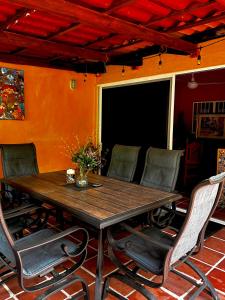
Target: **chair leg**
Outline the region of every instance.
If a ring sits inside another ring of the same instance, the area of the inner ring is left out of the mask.
[[[70,285],[76,282],[81,282],[83,290],[79,293],[78,294],[73,296],[72,299],[80,299],[82,296],[84,300],[89,300],[89,292],[88,287],[86,283],[81,277],[77,275],[73,275],[61,282],[52,286],[52,287],[47,290],[42,294],[35,298],[35,300],[44,300],[48,298],[50,296]]]
[[[114,278],[122,282],[131,287],[143,295],[146,299],[151,300],[156,300],[155,296],[150,292],[147,290],[140,284],[127,276],[116,271],[108,276],[105,281],[104,283],[103,290],[103,294],[102,299],[106,299],[105,298],[107,295],[109,293],[121,300],[123,300],[128,299],[117,293],[109,287],[109,284],[110,278]]]
[[[138,271],[138,267],[136,268],[135,266],[133,270],[130,270],[127,266],[123,265],[120,261],[116,256],[111,246],[109,246],[108,249],[108,253],[111,260],[120,270],[121,271],[131,278],[132,280],[141,284],[146,285],[153,288],[159,288],[162,284],[162,282],[156,283],[158,282],[154,282],[141,276],[137,273],[136,272]]]
[[[212,295],[212,296],[214,300],[219,300],[219,297],[212,284],[211,283],[202,271],[195,266],[190,260],[186,260],[185,263],[191,268],[199,275],[202,280],[203,284],[203,287],[205,284],[205,288],[207,288],[209,289],[205,291],[208,292]]]
[[[189,260],[188,259],[183,262],[186,264],[193,270],[198,274],[202,281],[202,283],[198,283],[194,280],[190,278],[184,274],[181,273],[176,270],[170,270],[174,273],[178,275],[186,280],[190,282],[198,288],[195,292],[190,298],[190,300],[195,300],[196,298],[203,290],[211,296],[212,296],[212,299],[217,300],[219,300],[219,298],[216,291],[211,283],[202,271]]]

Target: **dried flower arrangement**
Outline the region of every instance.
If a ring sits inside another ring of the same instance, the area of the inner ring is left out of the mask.
[[[97,170],[102,166],[101,151],[100,147],[99,145],[95,145],[92,138],[90,136],[84,144],[80,144],[79,138],[76,135],[75,140],[75,144],[68,145],[67,143],[64,143],[65,145],[66,154],[71,158],[72,162],[76,164],[76,181],[81,182],[76,185],[85,186],[87,185],[87,176],[90,171]]]

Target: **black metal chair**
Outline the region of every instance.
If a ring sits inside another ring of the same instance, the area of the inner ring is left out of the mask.
[[[10,226],[11,232],[12,233],[21,235],[23,228],[28,227],[35,227],[40,228],[45,225],[48,217],[48,211],[43,208],[41,204],[38,200],[33,198],[29,195],[27,193],[23,193],[5,184],[1,183],[1,193],[3,201],[4,216]],[[32,143],[28,143],[26,144],[0,144],[3,174],[5,178],[16,176],[34,175],[39,173],[37,161],[35,145]],[[32,215],[36,214],[36,217],[31,219],[27,216],[32,213]]]
[[[180,164],[181,157],[184,153],[184,150],[172,150],[156,148],[150,147],[147,151],[146,155],[145,164],[140,184],[145,186],[162,190],[169,192],[174,192],[178,176]],[[165,227],[172,222],[176,209],[175,203],[173,203],[172,206],[164,206],[159,209],[154,210],[149,213],[150,222],[157,226],[161,228]]]
[[[133,180],[136,168],[140,147],[136,146],[132,146],[120,145],[116,144],[113,148],[112,153],[110,164],[107,174],[107,176],[121,180],[130,182]]]
[[[225,178],[225,172],[204,181],[195,187],[192,193],[188,210],[183,224],[175,237],[165,233],[155,227],[147,226],[138,231],[123,223],[121,227],[130,233],[127,237],[120,239],[115,239],[112,229],[107,231],[109,241],[108,252],[111,259],[119,270],[107,276],[105,280],[102,299],[105,299],[106,295],[109,293],[120,299],[126,299],[110,288],[110,279],[115,278],[134,288],[142,294],[147,299],[156,299],[152,293],[143,286],[145,285],[154,288],[162,286],[166,281],[170,271],[185,279],[197,287],[189,299],[194,300],[204,289],[214,300],[220,300],[213,286],[204,274],[193,262],[189,257],[199,252],[203,245],[206,226],[216,207],[222,192]],[[184,263],[192,269],[201,279],[197,281],[176,270],[177,265]],[[152,281],[138,274],[138,270],[148,271],[156,275],[156,277],[160,276],[161,281],[157,280]],[[119,260],[118,252],[122,252],[127,258],[132,260],[132,267],[126,266]]]
[[[24,291],[33,292],[46,288],[49,288],[35,299],[41,300],[46,298],[69,285],[76,282],[81,282],[83,290],[73,297],[73,299],[79,299],[83,296],[85,300],[89,299],[88,287],[84,279],[73,273],[81,266],[85,259],[87,250],[88,236],[86,229],[76,226],[69,228],[62,232],[56,232],[51,229],[43,229],[15,241],[9,231],[3,215],[1,204],[0,205],[0,259],[2,266],[6,266],[8,270],[1,272],[0,277],[4,276],[0,283],[0,285],[14,277],[17,277],[19,285]],[[65,269],[59,273],[56,271],[55,267],[71,258],[74,258],[74,262],[71,267]],[[51,273],[51,279],[43,281],[35,285],[29,284],[29,279],[46,275],[46,274]],[[65,238],[68,235],[78,231],[82,232],[83,236],[81,243],[72,241]]]

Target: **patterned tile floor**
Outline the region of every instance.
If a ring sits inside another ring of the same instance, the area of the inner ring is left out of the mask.
[[[199,268],[204,271],[215,287],[221,300],[225,300],[225,226],[206,240],[204,247],[199,254],[192,258]],[[194,286],[174,274],[170,274],[168,281],[161,289],[151,289],[156,298],[162,300],[178,299],[183,300],[189,299],[194,290]],[[93,238],[91,238],[88,247],[88,255],[86,261],[77,273],[85,279],[89,285],[90,295],[90,300],[94,299],[95,279],[95,274],[97,251],[96,247],[97,241]],[[33,300],[39,293],[26,293],[22,291],[15,278],[2,286],[0,286],[0,300],[6,300],[10,299],[19,300]],[[145,298],[135,291],[119,282],[113,281],[112,282],[111,286],[128,299],[131,300],[144,300]],[[81,288],[80,284],[73,284],[48,299],[53,300],[57,300],[70,299],[70,296],[76,294]],[[107,250],[105,250],[104,265],[104,277],[115,269],[115,268],[107,255]],[[179,270],[196,279],[195,275],[185,266],[180,266]],[[205,299],[207,300],[212,298],[203,292],[197,299],[201,300]],[[111,300],[116,299],[112,296],[108,296],[107,300]],[[47,280],[49,276],[45,276],[40,280]],[[143,274],[142,275],[147,276],[147,274]],[[71,237],[72,239],[77,238]]]

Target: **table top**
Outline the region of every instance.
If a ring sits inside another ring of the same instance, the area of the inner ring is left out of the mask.
[[[43,201],[60,206],[69,211],[82,220],[90,224],[99,229],[101,229],[125,220],[166,204],[180,199],[182,195],[170,193],[136,184],[126,182],[107,177],[94,174],[89,174],[88,179],[90,184],[89,188],[77,189],[74,184],[66,184],[66,171],[56,171],[58,172],[41,173],[37,175],[6,178],[2,179],[1,181],[30,194],[34,197]],[[92,187],[92,183],[101,184],[101,187]]]

